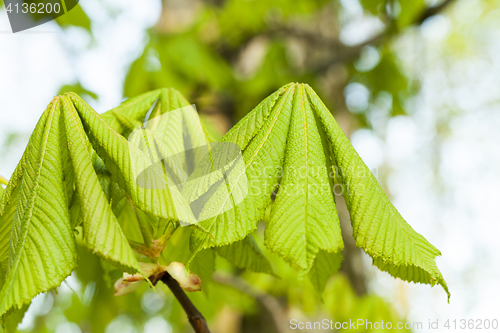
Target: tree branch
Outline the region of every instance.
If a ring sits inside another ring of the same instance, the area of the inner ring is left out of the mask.
[[[426,19],[439,13],[444,10],[447,6],[451,4],[454,0],[446,0],[439,4],[439,5],[426,8],[420,17],[420,18],[414,23],[419,25],[423,23]]]
[[[183,289],[181,288],[179,284],[169,273],[165,271],[159,274],[158,279],[167,285],[181,305],[186,313],[188,317],[190,323],[196,333],[211,333],[208,327],[205,319],[203,316],[187,296]]]
[[[324,63],[319,65],[315,70],[315,72],[323,72],[332,65],[341,62],[346,62],[358,58],[361,52],[365,46],[379,44],[387,38],[391,38],[391,34],[394,30],[395,32],[394,25],[390,23],[385,30],[378,34],[359,44],[352,46],[347,46],[339,42],[329,40],[328,45],[336,45],[337,49],[335,53],[336,55]],[[424,21],[430,17],[439,14],[455,0],[444,0],[440,5],[425,8],[422,12],[411,25],[421,25]]]

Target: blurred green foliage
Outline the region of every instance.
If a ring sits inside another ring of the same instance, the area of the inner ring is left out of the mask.
[[[175,87],[203,112],[207,111],[223,114],[234,124],[272,92],[290,82],[302,82],[310,84],[335,114],[347,113],[357,126],[371,126],[367,112],[380,96],[389,96],[390,101],[388,116],[405,114],[405,100],[417,92],[418,84],[412,83],[402,70],[392,47],[391,39],[413,23],[417,23],[425,9],[425,0],[359,0],[365,15],[376,17],[385,27],[373,41],[354,45],[342,42],[340,32],[346,19],[346,10],[339,1],[283,0],[273,1],[255,0],[165,1],[159,22],[147,32],[148,38],[140,55],[128,68],[123,88],[124,96],[129,97],[162,87]],[[226,309],[242,323],[241,332],[277,332],[259,301],[247,293],[212,280],[213,270],[251,283],[259,291],[275,297],[288,313],[304,315],[311,320],[327,318],[338,321],[360,318],[373,321],[399,322],[405,320],[390,304],[374,294],[358,296],[353,290],[347,277],[341,273],[332,278],[326,288],[324,303],[317,297],[313,287],[307,280],[299,281],[296,274],[282,260],[263,250],[277,272],[281,273],[279,279],[269,275],[241,271],[219,255],[199,255],[190,268],[203,278],[205,292],[189,295],[212,326],[225,318]],[[62,286],[57,293],[48,293],[39,297],[30,332],[54,332],[66,322],[77,324],[82,332],[121,332],[130,327],[142,333],[146,324],[159,316],[165,319],[175,332],[190,332],[186,316],[167,288],[161,282],[154,292],[144,283],[137,292],[114,298],[112,285],[122,274],[79,245],[80,265],[68,283],[73,289]],[[92,19],[79,6],[55,20],[62,28],[81,27],[92,35]],[[350,109],[345,100],[346,86],[354,83],[360,83],[369,90],[368,106],[360,111]],[[99,96],[77,82],[61,87],[61,92],[72,91],[96,100]],[[167,249],[162,259],[166,262],[174,260],[184,262],[191,256],[187,244],[184,252]],[[189,229],[181,228],[172,240],[180,249],[189,236]],[[363,64],[363,53],[374,54],[369,65]],[[6,328],[11,330],[21,318],[13,318]],[[254,236],[262,248],[262,235],[256,232]],[[262,321],[268,326],[258,326]],[[374,36],[365,36],[368,41]]]
[[[365,84],[374,96],[382,90],[392,96],[392,115],[404,114],[404,100],[416,92],[410,88],[407,77],[400,71],[398,61],[391,48],[390,37],[399,30],[417,21],[425,8],[424,1],[361,1],[365,14],[377,16],[382,22],[387,21],[386,38],[373,44],[381,55],[379,63],[369,70],[359,70],[353,65],[364,48],[348,47],[339,42],[338,27],[345,10],[337,1],[263,1],[231,0],[227,1],[207,1],[195,6],[189,2],[173,5],[165,1],[162,15],[157,26],[149,30],[149,41],[145,46],[141,56],[130,66],[124,85],[124,95],[128,97],[165,86],[174,86],[201,108],[215,106],[223,112],[232,116],[234,121],[239,120],[260,101],[281,86],[290,82],[305,82],[312,86],[329,107],[340,113],[344,106],[338,100],[338,94],[348,83],[357,82]],[[176,26],[168,21],[190,6],[194,7],[188,20]],[[344,66],[349,74],[330,78],[329,71]],[[362,115],[357,115],[361,126],[371,126]],[[392,28],[395,20],[397,29]]]

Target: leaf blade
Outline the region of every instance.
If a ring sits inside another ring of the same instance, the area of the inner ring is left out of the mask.
[[[77,112],[69,98],[63,97],[65,113],[65,133],[68,143],[69,152],[76,177],[76,190],[80,204],[81,214],[83,214],[84,237],[86,242],[91,249],[102,257],[129,272],[135,273],[141,270],[130,246],[121,229],[109,203],[100,181],[92,163],[91,146]]]
[[[343,243],[335,203],[328,173],[329,165],[327,158],[323,150],[321,138],[312,109],[307,101],[306,93],[302,85],[297,84],[292,107],[292,116],[287,140],[283,174],[276,199],[271,208],[271,215],[265,231],[265,244],[272,252],[277,253],[293,266],[299,268],[302,276],[308,273],[313,266],[317,253],[321,250],[336,253],[342,253]]]
[[[245,163],[245,171],[236,177],[243,177],[245,173],[249,183],[247,195],[244,200],[229,210],[210,219],[198,223],[205,231],[194,229],[190,244],[194,252],[204,248],[226,245],[244,238],[255,229],[256,224],[263,216],[266,208],[271,202],[271,196],[278,178],[276,173],[271,172],[271,176],[263,179],[259,176],[270,168],[275,170],[280,168],[284,159],[285,145],[283,139],[288,131],[291,112],[289,106],[291,102],[292,91],[288,85],[282,88],[261,103],[244,119],[251,124],[247,126],[248,130],[238,125],[224,137],[222,141],[236,143],[243,151],[243,159]],[[228,195],[220,200],[231,201],[231,190]],[[273,137],[275,142],[268,138]],[[222,203],[219,207],[225,207]]]
[[[435,258],[442,254],[421,235],[416,232],[403,218],[389,200],[376,179],[357,153],[331,114],[311,88],[307,86],[307,91],[311,102],[315,107],[317,116],[329,140],[334,163],[339,171],[337,175],[339,182],[346,188],[343,192],[351,217],[351,222],[353,226],[353,234],[357,246],[362,248],[374,259],[373,263],[380,269],[404,280],[417,283],[440,284],[450,298],[450,294],[445,281],[435,262]]]
[[[57,97],[46,110],[47,116],[45,127],[33,136],[33,140],[27,148],[26,155],[26,162],[16,213],[12,227],[9,260],[4,284],[0,293],[0,316],[13,308],[19,308],[30,301],[37,294],[51,289],[57,286],[69,275],[76,264],[76,253],[75,242],[70,225],[67,207],[65,188],[63,182],[60,145],[60,102]]]
[[[134,204],[146,212],[158,217],[168,218],[172,218],[176,216],[173,200],[166,181],[162,174],[152,180],[159,181],[153,188],[144,188],[140,186],[135,179],[133,171],[134,167],[132,163],[138,163],[147,167],[148,162],[144,153],[137,148],[128,144],[127,140],[112,128],[93,110],[82,100],[76,94],[67,94],[75,106],[84,127],[89,134],[89,139],[93,147],[103,159],[114,180],[128,193]]]

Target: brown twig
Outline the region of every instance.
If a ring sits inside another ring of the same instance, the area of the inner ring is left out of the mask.
[[[196,333],[211,333],[208,327],[205,319],[203,316],[187,296],[183,289],[181,288],[179,284],[169,273],[165,271],[159,274],[156,281],[160,280],[167,285],[181,305],[186,313],[188,317],[190,323]]]
[[[426,19],[439,13],[444,10],[447,6],[451,4],[454,0],[446,0],[441,3],[441,4],[434,6],[426,8],[421,15],[418,20],[416,20],[415,24],[419,24],[423,23]]]

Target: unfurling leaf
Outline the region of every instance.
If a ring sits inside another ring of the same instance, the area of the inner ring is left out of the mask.
[[[130,293],[134,291],[140,286],[143,281],[144,280],[134,281],[124,281],[124,278],[119,278],[116,282],[114,286],[115,290],[114,296],[122,296]]]
[[[195,274],[189,271],[186,271],[186,268],[184,264],[179,262],[173,262],[166,266],[164,271],[167,271],[179,284],[185,291],[191,292],[200,291],[202,283],[201,279]]]
[[[0,260],[4,276],[0,284],[0,317],[13,309],[18,309],[27,304],[38,294],[56,287],[71,273],[76,264],[77,255],[75,245],[74,228],[79,222],[70,220],[77,215],[83,222],[83,234],[89,248],[102,257],[127,271],[136,272],[140,270],[137,260],[113,214],[111,207],[96,173],[91,157],[94,151],[81,122],[80,113],[85,114],[89,123],[102,122],[96,114],[89,111],[88,106],[75,95],[71,94],[54,98],[40,119],[32,135],[22,158],[0,200]]]
[[[202,282],[198,275],[186,270],[185,264],[178,262],[171,262],[168,266],[164,266],[152,263],[142,263],[141,261],[140,266],[143,273],[130,274],[124,273],[122,278],[119,279],[115,284],[115,296],[119,296],[127,294],[134,291],[144,280],[149,279],[155,282],[162,279],[162,273],[167,272],[171,277],[175,279],[184,290],[190,292],[200,291]]]
[[[439,284],[448,292],[446,284],[435,263],[435,257],[441,253],[407,224],[391,203],[375,178],[356,152],[332,115],[309,86],[300,84],[288,84],[268,97],[223,137],[223,141],[233,142],[241,147],[249,184],[248,195],[242,202],[230,210],[200,223],[206,231],[194,230],[191,239],[191,247],[195,253],[204,248],[226,245],[244,239],[255,227],[257,222],[263,218],[266,208],[271,205],[270,213],[265,232],[265,245],[299,270],[301,276],[308,275],[318,291],[322,291],[329,277],[337,271],[341,264],[343,243],[335,203],[334,189],[342,192],[350,213],[356,244],[373,257],[374,265],[396,277],[418,283]],[[277,190],[276,199],[272,203],[272,193]]]
[[[132,282],[145,280],[148,278],[165,271],[165,266],[163,266],[153,263],[148,263],[140,262],[139,264],[141,268],[141,273],[132,274],[124,273],[123,276],[123,281],[126,282]]]
[[[450,294],[445,281],[435,262],[435,258],[441,255],[440,251],[414,230],[403,218],[388,198],[376,179],[355,150],[331,114],[312,89],[307,88],[310,103],[314,107],[321,126],[328,140],[328,148],[337,171],[337,181],[345,188],[342,192],[350,214],[356,245],[364,249],[373,259],[373,264],[382,270],[405,281],[435,285],[440,284],[446,292],[449,300]]]

